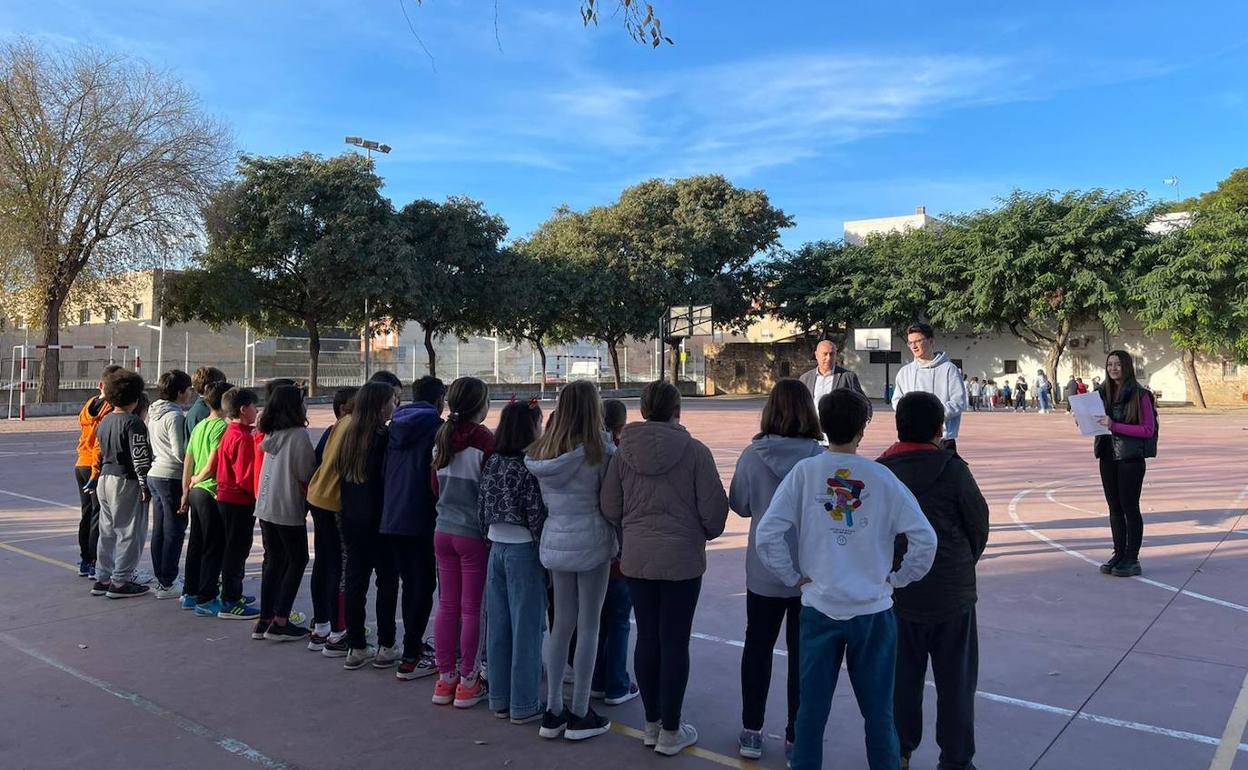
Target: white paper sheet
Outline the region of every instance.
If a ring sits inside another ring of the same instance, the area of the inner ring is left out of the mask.
[[[1069,397],[1072,412],[1082,435],[1091,436],[1110,435],[1111,431],[1097,422],[1097,418],[1106,416],[1102,399],[1098,393],[1088,393],[1086,394],[1076,394]]]

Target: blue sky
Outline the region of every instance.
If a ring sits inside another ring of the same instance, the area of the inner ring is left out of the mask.
[[[742,186],[762,188],[797,221],[784,243],[840,237],[843,220],[910,213],[920,204],[934,214],[983,207],[1014,189],[1130,187],[1160,198],[1174,195],[1160,180],[1178,175],[1184,196],[1210,188],[1235,167],[1248,165],[1247,4],[1134,2],[950,3],[771,0],[652,0],[676,46],[653,49],[635,44],[610,17],[597,29],[582,28],[575,0],[497,0],[497,25],[490,0],[405,0],[410,29],[399,0],[41,0],[5,0],[0,5],[0,31],[60,45],[83,42],[140,56],[190,83],[210,111],[232,127],[238,149],[249,153],[342,152],[347,133],[380,139],[396,149],[377,163],[389,196],[400,206],[413,198],[469,195],[505,217],[515,237],[531,231],[562,202],[578,208],[609,202],[626,186],[647,178],[718,172]]]

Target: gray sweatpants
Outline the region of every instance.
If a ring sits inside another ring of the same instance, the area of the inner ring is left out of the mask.
[[[99,479],[97,490],[100,506],[99,537],[96,572],[97,581],[106,583],[111,581],[120,584],[134,581],[138,566],[145,545],[147,529],[147,505],[142,502],[140,485],[137,480],[103,474]]]
[[[554,599],[554,623],[546,654],[548,697],[547,708],[557,716],[564,710],[563,674],[573,631],[578,636],[573,662],[575,676],[570,711],[577,716],[583,716],[588,712],[592,680],[596,660],[601,612],[609,580],[610,564],[605,563],[599,567],[585,572],[551,571]]]

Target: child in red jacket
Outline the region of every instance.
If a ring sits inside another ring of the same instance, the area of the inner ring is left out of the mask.
[[[251,606],[241,591],[245,565],[253,544],[255,520],[255,446],[252,435],[257,416],[257,394],[249,389],[233,388],[223,396],[222,403],[228,422],[217,453],[216,475],[218,508],[223,519],[226,537],[222,568],[219,618],[253,620],[260,612]]]

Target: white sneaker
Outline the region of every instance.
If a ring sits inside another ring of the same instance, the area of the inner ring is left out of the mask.
[[[644,732],[643,745],[652,748],[656,746],[661,732],[661,723],[657,721],[655,722],[647,722],[644,723]]]
[[[698,734],[695,728],[687,723],[682,723],[677,731],[660,730],[655,751],[666,756],[674,756],[678,754],[684,749],[695,744],[698,739]]]
[[[377,650],[376,655],[372,662],[373,667],[378,668],[387,668],[395,665],[402,659],[401,651],[397,645],[388,647],[381,647]]]
[[[377,649],[372,646],[367,646],[363,648],[350,648],[344,662],[344,669],[351,670],[359,669],[371,661],[376,657]]]
[[[181,588],[174,586],[167,586],[158,585],[157,589],[153,592],[156,599],[164,599],[181,598]]]

